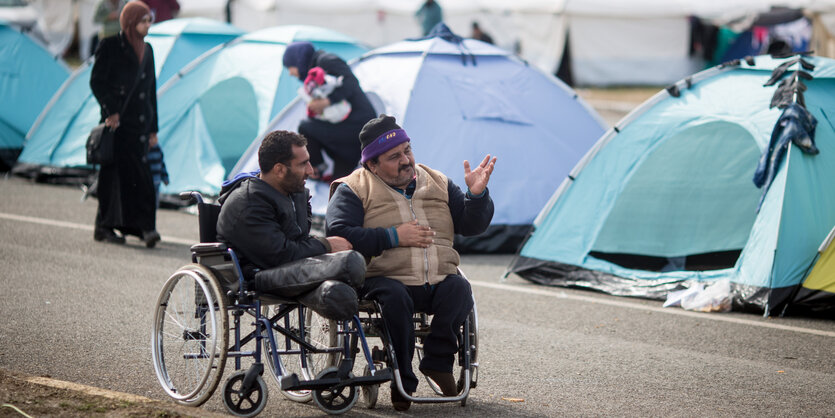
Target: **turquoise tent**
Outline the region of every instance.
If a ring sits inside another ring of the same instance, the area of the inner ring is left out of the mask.
[[[695,283],[727,279],[732,283],[734,308],[771,312],[786,302],[795,286],[800,283],[816,257],[818,247],[835,221],[835,189],[830,182],[835,176],[835,95],[835,60],[805,56],[804,61],[815,69],[802,68],[796,57],[781,78],[780,73],[791,62],[763,56],[745,62],[733,63],[703,71],[660,92],[605,134],[558,188],[535,222],[535,229],[508,270],[537,283],[590,288],[618,295],[664,298],[670,290]],[[766,193],[752,182],[760,157],[769,149],[772,133],[785,132],[781,108],[769,106],[778,97],[773,86],[764,86],[772,76],[782,80],[780,91],[798,99],[818,122],[813,132],[820,153],[812,156],[790,143]]]
[[[282,59],[286,45],[295,41],[311,41],[317,49],[323,49],[336,54],[346,60],[354,58],[366,51],[355,39],[330,30],[308,26],[280,26],[252,32],[195,61],[159,89],[158,96],[159,109],[160,141],[167,160],[171,183],[161,189],[161,193],[174,194],[188,190],[196,190],[209,194],[217,194],[224,179],[251,142],[262,133],[272,118],[294,98],[301,83],[283,68]]]
[[[460,187],[465,188],[463,159],[477,165],[488,153],[498,157],[497,167],[490,180],[490,188],[495,204],[493,222],[486,233],[476,237],[457,237],[456,244],[459,250],[470,252],[515,252],[528,231],[533,220],[552,192],[552,178],[565,176],[582,156],[590,149],[605,129],[598,115],[561,81],[532,67],[509,52],[479,41],[457,37],[442,24],[430,36],[423,39],[402,41],[370,51],[351,64],[354,73],[378,110],[396,117],[399,123],[409,134],[417,161],[444,172]],[[268,130],[281,129],[295,130],[300,120],[306,116],[304,102],[298,101],[284,110],[271,124]],[[231,175],[257,169],[257,149],[261,142],[259,137],[250,147]],[[316,182],[308,181],[312,192],[314,214],[323,215],[328,196]]]
[[[26,133],[55,92],[69,75],[69,70],[59,58],[53,56],[40,44],[29,36],[0,19],[0,98],[0,167],[5,171],[14,163],[23,146]]]
[[[87,136],[92,128],[100,122],[100,108],[88,85],[93,62],[92,57],[71,75],[55,95],[29,131],[24,149],[14,169],[15,173],[28,176],[84,174],[88,172],[84,147]],[[146,39],[154,50],[158,87],[173,76],[189,62],[210,50],[241,35],[243,31],[229,24],[202,18],[168,20],[152,26]]]

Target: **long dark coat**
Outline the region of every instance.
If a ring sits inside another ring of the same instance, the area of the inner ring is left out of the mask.
[[[120,124],[115,133],[115,164],[100,167],[98,186],[99,212],[97,215],[96,226],[119,229],[123,234],[141,235],[143,231],[155,230],[155,193],[152,177],[146,157],[149,135],[158,131],[155,68],[152,49],[147,42],[141,71],[138,76],[140,61],[122,33],[102,40],[97,49],[90,82],[91,89],[101,107],[101,121],[113,113],[119,113],[134,84],[138,85],[130,96],[125,111],[120,114]]]

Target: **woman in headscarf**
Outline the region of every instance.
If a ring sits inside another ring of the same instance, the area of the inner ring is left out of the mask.
[[[360,148],[358,144],[359,133],[366,122],[376,117],[374,109],[347,63],[337,56],[322,50],[315,50],[311,42],[294,42],[287,47],[283,56],[283,64],[291,75],[304,82],[310,70],[319,67],[327,74],[341,79],[341,86],[337,87],[325,98],[314,99],[308,103],[309,114],[320,114],[330,105],[346,100],[351,104],[351,110],[347,118],[338,123],[333,123],[309,116],[300,123],[297,131],[308,139],[307,147],[310,155],[310,161],[315,171],[313,178],[320,179],[327,166],[321,153],[325,151],[334,162],[332,179],[348,175],[357,167],[360,159]]]
[[[98,208],[94,236],[94,240],[115,243],[125,243],[125,235],[137,235],[150,249],[161,239],[155,228],[155,195],[152,177],[146,155],[149,148],[157,143],[157,110],[155,68],[152,47],[144,41],[152,22],[151,11],[143,1],[133,1],[126,4],[120,15],[121,32],[116,35],[103,39],[97,48],[90,83],[92,91],[101,107],[101,120],[114,131],[114,163],[100,167],[98,183]]]

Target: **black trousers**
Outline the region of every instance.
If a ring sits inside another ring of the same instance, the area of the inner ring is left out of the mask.
[[[298,130],[308,141],[307,149],[310,155],[310,161],[314,168],[324,163],[322,152],[327,152],[328,156],[334,161],[334,169],[333,178],[339,178],[348,175],[359,165],[361,147],[359,140],[359,134],[364,124],[353,121],[349,119],[339,123],[335,124],[315,119],[308,118],[300,122]]]
[[[254,278],[254,288],[261,292],[286,299],[297,300],[326,318],[338,320],[350,320],[358,311],[358,297],[355,289],[361,288],[365,273],[365,260],[360,253],[351,250],[309,257],[257,272]]]
[[[458,348],[458,338],[460,327],[473,307],[472,291],[469,282],[458,274],[448,276],[441,282],[432,286],[406,286],[402,282],[384,277],[367,278],[361,292],[364,298],[375,300],[381,305],[383,319],[388,329],[404,388],[408,392],[414,392],[418,385],[418,379],[412,369],[412,360],[414,355],[415,339],[413,316],[416,311],[434,315],[430,327],[430,333],[424,342],[422,358],[420,368],[451,373]]]

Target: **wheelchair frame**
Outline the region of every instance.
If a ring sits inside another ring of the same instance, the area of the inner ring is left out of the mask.
[[[365,301],[352,319],[344,321],[324,320],[320,329],[328,339],[327,346],[317,346],[310,335],[315,332],[304,323],[324,319],[299,302],[279,299],[248,290],[235,251],[222,243],[212,242],[219,206],[205,203],[199,192],[184,192],[179,197],[198,202],[201,242],[191,247],[193,263],[180,268],[166,281],[158,297],[152,333],[152,358],[157,377],[165,392],[179,404],[198,407],[210,398],[222,377],[228,356],[234,358],[234,371],[223,385],[223,404],[235,416],[256,416],[266,406],[268,390],[262,377],[264,369],[262,358],[266,351],[268,369],[287,398],[299,402],[314,401],[319,408],[330,414],[342,414],[354,406],[361,392],[367,408],[375,407],[379,385],[393,379],[395,387],[404,398],[416,403],[460,402],[464,407],[470,388],[476,388],[477,368],[477,318],[475,305],[464,324],[459,345],[459,394],[455,396],[415,397],[405,394],[391,343],[377,303]],[[416,314],[416,338],[422,340],[428,333],[428,315]],[[361,349],[366,363],[361,377],[352,375],[356,357]],[[298,366],[304,378],[289,369],[281,359],[298,356]],[[378,336],[384,344],[385,350],[369,350],[367,336]],[[242,318],[245,314],[251,316],[254,330],[242,336]],[[253,357],[253,364],[246,370],[242,370],[243,357]],[[320,370],[314,369],[314,356],[325,360]],[[233,317],[233,341],[229,341],[229,315]],[[438,396],[443,393],[428,377],[428,384]],[[277,304],[277,312],[270,316],[268,307]],[[244,346],[254,341],[254,349],[244,351]],[[423,345],[416,342],[416,352],[421,355]]]

